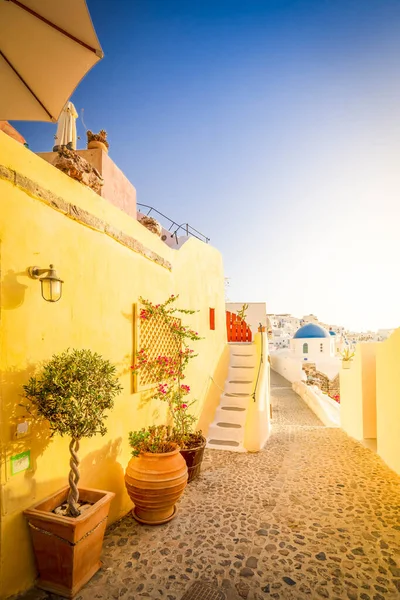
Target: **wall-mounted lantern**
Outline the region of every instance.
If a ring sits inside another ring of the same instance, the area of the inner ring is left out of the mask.
[[[41,283],[41,291],[43,299],[49,302],[56,302],[62,297],[62,286],[63,282],[57,275],[54,265],[50,264],[49,269],[41,269],[35,266],[28,268],[29,276],[34,279],[39,279]],[[45,274],[48,274],[43,277],[40,277]]]

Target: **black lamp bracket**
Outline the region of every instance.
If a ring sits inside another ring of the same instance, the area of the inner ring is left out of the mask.
[[[39,279],[40,277],[54,268],[52,264],[50,267],[45,269],[42,269],[36,266],[29,267],[28,269],[28,273],[31,278],[35,279]]]

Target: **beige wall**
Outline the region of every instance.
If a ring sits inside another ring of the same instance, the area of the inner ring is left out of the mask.
[[[87,188],[74,181],[28,150],[0,132],[0,249],[1,285],[0,342],[1,454],[0,487],[1,513],[0,598],[32,586],[35,578],[35,568],[27,526],[21,511],[66,484],[68,472],[68,440],[56,436],[50,440],[46,424],[35,423],[29,437],[18,440],[13,439],[17,419],[25,412],[19,406],[23,385],[41,362],[69,347],[90,348],[115,363],[124,389],[107,421],[108,434],[81,441],[81,485],[114,491],[117,495],[111,506],[110,523],[126,513],[133,507],[124,488],[124,470],[130,458],[128,432],[165,419],[165,406],[161,403],[144,402],[139,394],[133,394],[130,368],[136,327],[133,317],[133,306],[141,295],[159,304],[171,294],[180,295],[179,306],[200,311],[184,319],[205,339],[195,344],[198,355],[188,369],[187,382],[192,388],[192,397],[197,398],[196,415],[206,425],[209,419],[208,413],[219,399],[219,389],[210,384],[210,376],[217,378],[226,345],[226,334],[223,265],[221,255],[212,247],[191,238],[179,251],[172,250],[136,221]],[[53,262],[65,284],[60,302],[52,304],[42,300],[39,282],[28,278],[26,268],[32,265],[46,267]],[[31,450],[32,467],[11,477],[10,458],[26,450]],[[209,331],[209,307],[216,310],[216,330]]]
[[[400,474],[400,327],[385,341],[379,344],[377,349],[376,360],[377,402],[377,452],[389,466],[395,471]]]

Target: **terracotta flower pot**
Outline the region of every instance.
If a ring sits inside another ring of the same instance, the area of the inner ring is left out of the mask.
[[[200,475],[201,465],[203,459],[204,451],[206,444],[206,440],[207,439],[203,438],[204,441],[198,446],[193,448],[187,449],[181,449],[181,454],[185,461],[188,468],[188,483],[194,480]]]
[[[90,149],[102,149],[104,152],[108,153],[108,149],[106,145],[102,142],[97,140],[93,140],[87,143],[87,148]]]
[[[66,501],[69,488],[65,488],[23,511],[29,524],[39,576],[36,586],[40,588],[68,598],[74,597],[81,588],[88,582],[101,566],[100,559],[105,529],[111,501],[116,494],[100,490],[79,488],[80,500],[94,504],[76,518],[55,515],[52,511]]]
[[[129,495],[134,504],[133,516],[139,522],[151,525],[161,524],[170,521],[176,514],[175,504],[182,494],[187,484],[188,472],[186,464],[178,448],[170,452],[162,453],[143,453],[136,457],[132,457],[127,467],[125,475],[125,484]]]

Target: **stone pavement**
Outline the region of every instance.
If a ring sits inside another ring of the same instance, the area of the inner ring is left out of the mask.
[[[400,599],[400,479],[370,450],[346,436],[340,429],[326,429],[284,380],[272,371],[273,432],[263,451],[256,454],[240,454],[211,450],[206,451],[201,477],[188,486],[180,502],[177,517],[168,524],[154,528],[139,525],[129,515],[108,529],[105,539],[103,557],[104,567],[78,595],[77,600],[120,598],[127,600],[180,600],[193,581],[202,580],[226,590],[228,599],[275,600],[329,599],[334,600],[373,600]],[[31,591],[24,599],[57,598],[41,592]]]

